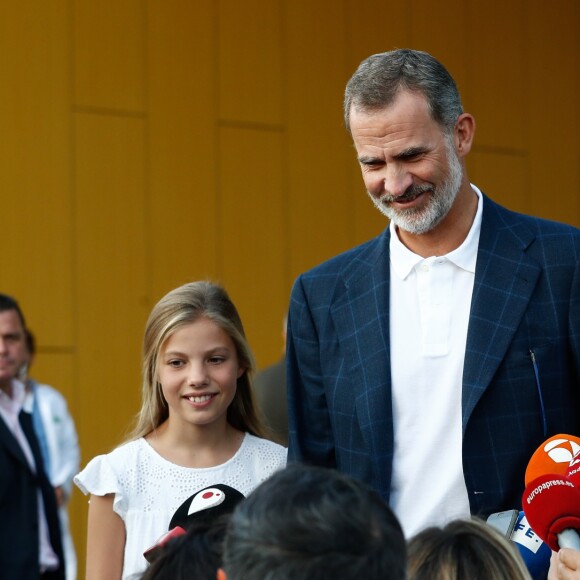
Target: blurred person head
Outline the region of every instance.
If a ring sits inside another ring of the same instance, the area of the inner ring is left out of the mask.
[[[221,565],[223,542],[229,513],[211,521],[201,521],[190,527],[185,535],[172,539],[164,546],[155,560],[148,568],[142,577],[142,580],[215,580],[217,571]]]
[[[159,358],[168,339],[178,330],[201,319],[207,319],[215,324],[228,335],[235,345],[238,363],[244,370],[237,380],[236,392],[227,412],[227,420],[235,429],[263,437],[264,430],[257,413],[251,387],[255,366],[254,358],[248,344],[238,311],[225,290],[219,285],[205,281],[199,281],[186,284],[171,291],[155,305],[146,324],[143,346],[143,368],[142,407],[137,419],[137,424],[129,438],[137,438],[146,435],[163,423],[169,416],[168,404],[164,397],[159,377]]]
[[[408,545],[408,580],[532,580],[516,547],[499,532],[482,521],[475,519],[470,520],[454,520],[442,528],[436,527],[427,528],[411,539]]]
[[[29,378],[29,373],[36,350],[36,340],[34,335],[27,327],[24,332],[25,348],[23,361],[18,373],[18,378],[29,388],[28,382]]]
[[[13,379],[18,377],[18,373],[27,360],[26,341],[25,335],[26,329],[24,316],[17,301],[9,295],[4,294],[0,294],[0,388],[11,396],[12,391],[11,384]]]
[[[405,579],[406,551],[404,536],[398,521],[386,503],[372,490],[364,484],[335,470],[305,465],[292,465],[274,474],[237,506],[231,517],[224,545],[223,567],[217,578],[231,580],[401,580]]]

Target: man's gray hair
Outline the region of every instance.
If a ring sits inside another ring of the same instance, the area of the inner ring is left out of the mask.
[[[460,95],[453,79],[443,65],[428,53],[409,49],[399,49],[373,55],[363,61],[346,85],[344,104],[344,116],[346,128],[350,131],[350,114],[352,109],[366,113],[376,112],[393,103],[400,89],[416,92],[425,96],[433,119],[448,133],[452,131],[458,118],[463,112]]]

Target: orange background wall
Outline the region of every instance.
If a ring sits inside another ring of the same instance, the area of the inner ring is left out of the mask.
[[[185,282],[206,277],[224,283],[239,308],[260,366],[274,362],[282,352],[281,323],[293,279],[303,270],[378,233],[386,224],[366,197],[351,145],[342,127],[341,103],[344,85],[360,61],[372,53],[406,46],[429,51],[446,64],[462,91],[465,108],[475,115],[478,125],[475,148],[469,159],[470,178],[492,197],[514,209],[580,225],[579,118],[578,110],[580,5],[577,0],[405,0],[55,0],[40,2],[3,2],[0,23],[0,173],[2,244],[0,290],[18,297],[40,345],[33,375],[65,393],[79,429],[84,462],[117,444],[139,405],[141,335],[150,308],[166,291]],[[83,563],[87,503],[77,490],[71,506],[73,529]]]

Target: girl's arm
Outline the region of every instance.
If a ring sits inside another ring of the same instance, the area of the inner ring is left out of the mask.
[[[86,580],[120,580],[122,575],[124,551],[126,538],[123,520],[113,510],[114,493],[103,496],[90,495],[88,518]]]

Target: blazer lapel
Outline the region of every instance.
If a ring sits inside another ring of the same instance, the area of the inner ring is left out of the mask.
[[[8,452],[24,465],[30,472],[30,467],[22,450],[18,442],[2,418],[0,416],[0,445],[4,446]]]
[[[484,205],[467,340],[463,377],[463,430],[475,406],[490,383],[510,344],[527,306],[540,272],[540,267],[526,258],[525,250],[534,239],[533,233],[522,223],[513,218],[514,214],[505,210],[484,196]]]
[[[366,251],[355,260],[344,275],[345,293],[331,306],[331,310],[345,363],[345,371],[353,387],[358,422],[372,457],[392,456],[393,444],[389,332],[389,298],[390,272],[388,251],[390,237],[388,227]],[[382,474],[390,478],[390,471],[381,469]]]

